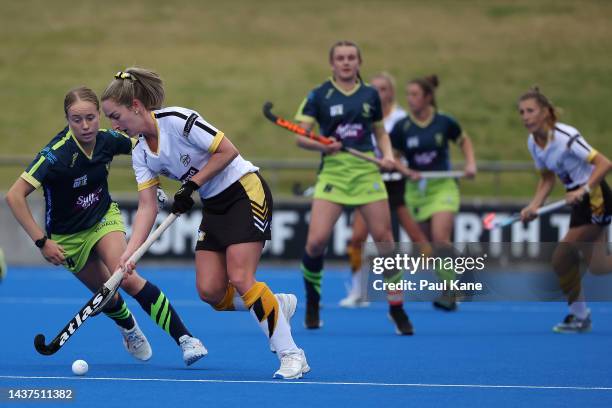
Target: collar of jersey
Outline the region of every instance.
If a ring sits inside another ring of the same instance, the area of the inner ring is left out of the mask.
[[[407,112],[408,117],[409,116],[411,121],[418,126],[422,128],[425,128],[429,126],[432,122],[437,112],[438,111],[434,108],[431,115],[426,119],[424,121],[420,121],[413,116],[410,112]]]
[[[88,154],[83,148],[71,130],[70,128],[68,131],[68,134],[73,140],[84,155],[90,160],[92,160],[94,151],[95,149],[95,143],[94,146],[94,150],[93,148],[91,154]]]
[[[346,96],[350,96],[357,92],[361,87],[362,81],[358,80],[355,87],[349,91],[348,92],[342,89],[336,82],[333,77],[329,77],[329,79],[332,85],[341,93]]]
[[[157,118],[155,117],[155,113],[156,112],[152,111],[151,116],[155,124],[157,135],[158,142],[157,147],[157,151],[154,152],[150,147],[150,146],[146,140],[145,136],[141,134],[140,137],[144,140],[142,140],[147,149],[148,150],[152,153],[158,156],[159,156],[161,144],[161,135]]]
[[[555,130],[557,130],[553,127],[549,132],[547,136],[546,143],[543,147],[540,147],[536,141],[536,137],[533,134],[531,135],[533,139],[535,146],[542,151],[547,149],[547,148],[554,139],[555,137]]]

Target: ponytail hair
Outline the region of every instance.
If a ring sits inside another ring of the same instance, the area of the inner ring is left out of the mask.
[[[164,103],[165,94],[162,80],[158,74],[150,70],[137,67],[131,67],[116,73],[114,79],[106,88],[102,96],[102,101],[110,99],[121,105],[131,106],[134,99],[140,100],[148,111],[153,110],[160,109]]]
[[[558,109],[554,106],[550,99],[541,92],[539,87],[535,85],[522,95],[519,97],[518,101],[519,103],[526,100],[532,99],[542,108],[548,110],[549,114],[549,125],[552,126],[558,121],[559,113]]]
[[[435,96],[436,89],[437,89],[440,83],[438,76],[435,74],[411,80],[408,84],[415,84],[419,86],[423,92],[424,96],[431,96],[431,105],[437,108]]]

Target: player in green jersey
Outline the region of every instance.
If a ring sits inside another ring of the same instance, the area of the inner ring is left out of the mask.
[[[335,224],[342,212],[344,206],[356,206],[361,213],[375,242],[389,247],[393,240],[387,194],[379,168],[372,163],[355,157],[339,150],[344,146],[374,155],[374,148],[371,134],[375,135],[378,147],[382,154],[381,160],[384,168],[391,171],[395,166],[390,141],[382,123],[383,115],[380,98],[376,89],[364,83],[358,73],[362,61],[360,51],[355,43],[348,41],[339,41],[332,46],[329,53],[329,61],[332,71],[332,77],[310,93],[301,106],[296,117],[303,127],[310,129],[318,122],[322,135],[335,138],[335,143],[326,145],[304,138],[297,138],[300,148],[322,152],[322,162],[316,183],[306,246],[302,264],[307,300],[305,326],[311,330],[321,327],[319,308],[324,252]],[[390,306],[389,312],[399,334],[413,334],[412,326],[403,308],[403,292],[387,293]],[[400,279],[401,275],[397,274],[390,279]]]

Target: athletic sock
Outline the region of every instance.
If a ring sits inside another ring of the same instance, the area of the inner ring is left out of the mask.
[[[387,290],[387,300],[389,304],[390,308],[398,307],[401,308],[403,307],[403,300],[404,296],[402,290]],[[384,274],[384,281],[389,283],[393,283],[397,284],[402,280],[403,276],[403,272],[400,271],[393,274]]]
[[[213,306],[214,309],[218,311],[245,311],[249,309],[246,307],[242,298],[231,283],[228,283],[225,294],[223,298],[220,302]]]
[[[153,284],[147,281],[141,291],[133,297],[150,316],[154,320],[156,324],[169,334],[179,345],[179,338],[184,335],[192,336],[190,332],[187,330],[179,316],[172,306],[169,300],[159,288]]]
[[[355,273],[359,272],[361,270],[362,262],[362,245],[354,246],[349,244],[347,247],[347,253],[349,260],[350,267],[352,272]]]
[[[261,282],[257,282],[246,292],[242,296],[244,303],[258,323],[263,332],[269,339],[270,343],[279,354],[298,349],[292,338],[291,331],[275,296],[265,283]]]
[[[323,271],[323,256],[311,257],[305,252],[303,258],[301,266],[306,292],[307,304],[318,306],[321,298],[321,283]]]
[[[135,325],[135,321],[131,313],[121,295],[117,293],[118,299],[113,306],[109,306],[103,309],[104,314],[113,320],[116,324],[124,329],[128,330],[132,329]]]

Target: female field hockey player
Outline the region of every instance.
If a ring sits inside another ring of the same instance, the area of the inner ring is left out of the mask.
[[[339,150],[344,146],[370,153],[374,157],[374,147],[371,136],[374,132],[384,167],[388,170],[394,169],[395,164],[389,138],[382,123],[383,115],[380,99],[376,90],[362,81],[358,72],[362,61],[360,51],[355,43],[348,41],[339,41],[332,46],[329,52],[329,61],[332,71],[332,77],[311,92],[301,105],[296,118],[304,128],[311,129],[317,121],[322,134],[336,139],[333,144],[325,145],[303,137],[296,140],[301,148],[322,152],[322,162],[315,188],[306,246],[301,267],[303,272],[307,301],[305,326],[310,329],[318,329],[321,325],[319,309],[324,252],[335,224],[345,205],[358,207],[375,242],[389,245],[393,243],[387,194],[379,169],[375,164],[355,157]],[[390,306],[389,313],[399,334],[409,335],[413,333],[413,328],[403,308],[403,292],[388,293]],[[394,279],[402,278],[398,273]]]
[[[139,192],[139,203],[131,238],[122,257],[122,264],[145,241],[155,221],[157,212],[156,191],[160,174],[184,183],[174,197],[172,212],[179,214],[189,211],[194,204],[191,194],[197,190],[203,205],[203,215],[196,247],[196,285],[200,298],[220,311],[236,310],[241,307],[250,310],[280,358],[281,368],[274,374],[274,378],[297,379],[310,370],[303,351],[293,341],[288,320],[295,311],[296,299],[293,295],[274,295],[265,283],[256,281],[255,274],[265,241],[271,238],[272,197],[267,185],[254,165],[242,158],[230,140],[193,110],[179,107],[162,108],[164,93],[163,82],[155,72],[139,68],[130,68],[117,74],[105,91],[102,99],[104,112],[111,121],[113,127],[139,139],[132,156]],[[236,290],[241,297],[234,300]]]
[[[340,307],[353,307],[366,306],[367,302],[362,299],[361,277],[362,247],[366,240],[368,235],[367,227],[365,221],[357,208],[354,214],[352,233],[351,239],[347,248],[352,275],[352,285],[346,298],[340,300]],[[396,212],[400,223],[413,242],[422,243],[428,241],[419,226],[410,215],[406,207],[404,198],[406,181],[403,175],[396,171],[389,172],[383,171],[382,176],[388,195],[388,202],[391,210]],[[395,123],[406,116],[406,112],[396,103],[395,94],[395,79],[388,73],[382,72],[375,75],[370,79],[370,83],[378,92],[381,102],[384,128],[387,133],[391,131]]]
[[[108,170],[113,157],[120,154],[130,154],[133,145],[130,138],[118,132],[99,128],[99,100],[90,88],[80,87],[67,92],[64,103],[64,110],[68,125],[43,148],[32,163],[8,191],[6,199],[15,217],[40,250],[44,258],[55,265],[63,265],[93,292],[97,291],[110,277],[120,264],[120,257],[126,249],[125,229],[118,205],[112,201],[108,188]],[[189,366],[208,353],[200,341],[191,335],[166,297],[160,289],[137,274],[133,273],[123,280],[121,288],[133,297],[161,328],[167,332],[182,349],[184,362]],[[105,307],[104,313],[116,322],[123,336],[125,348],[137,359],[148,360],[152,355],[151,347],[120,294],[116,293],[114,302]],[[46,223],[45,230],[38,226],[27,204],[26,197],[42,185],[46,204]]]
[[[465,173],[467,177],[474,177],[476,173],[476,165],[471,140],[463,131],[455,119],[437,110],[435,91],[439,83],[436,75],[415,79],[409,82],[406,89],[409,115],[396,123],[390,134],[393,148],[402,154],[414,171],[451,171],[449,148],[449,140],[459,145],[465,158]],[[407,182],[406,187],[405,199],[412,215],[421,226],[428,240],[441,250],[440,256],[445,256],[447,251],[452,252],[451,238],[455,214],[459,208],[459,190],[456,180],[449,178],[427,180],[422,179],[417,182]],[[449,311],[456,310],[456,302],[454,294],[448,291],[434,302],[434,306]],[[451,270],[439,270],[438,274],[443,280],[454,279],[455,273]]]
[[[612,219],[612,193],[604,178],[612,168],[612,164],[606,157],[590,146],[575,128],[559,122],[555,108],[548,98],[535,87],[519,97],[518,108],[524,127],[529,131],[528,148],[541,175],[539,183],[531,203],[521,211],[522,221],[530,221],[537,217],[536,211],[544,202],[554,187],[556,174],[566,189],[566,202],[572,206],[569,230],[553,254],[553,267],[558,275],[561,288],[568,298],[569,313],[563,321],[553,327],[554,332],[569,333],[582,333],[591,330],[590,311],[587,307],[581,287],[579,269],[579,255],[572,249],[574,243],[593,243],[601,248],[607,240],[607,229]],[[587,249],[585,255],[589,264],[594,260],[596,248]]]

